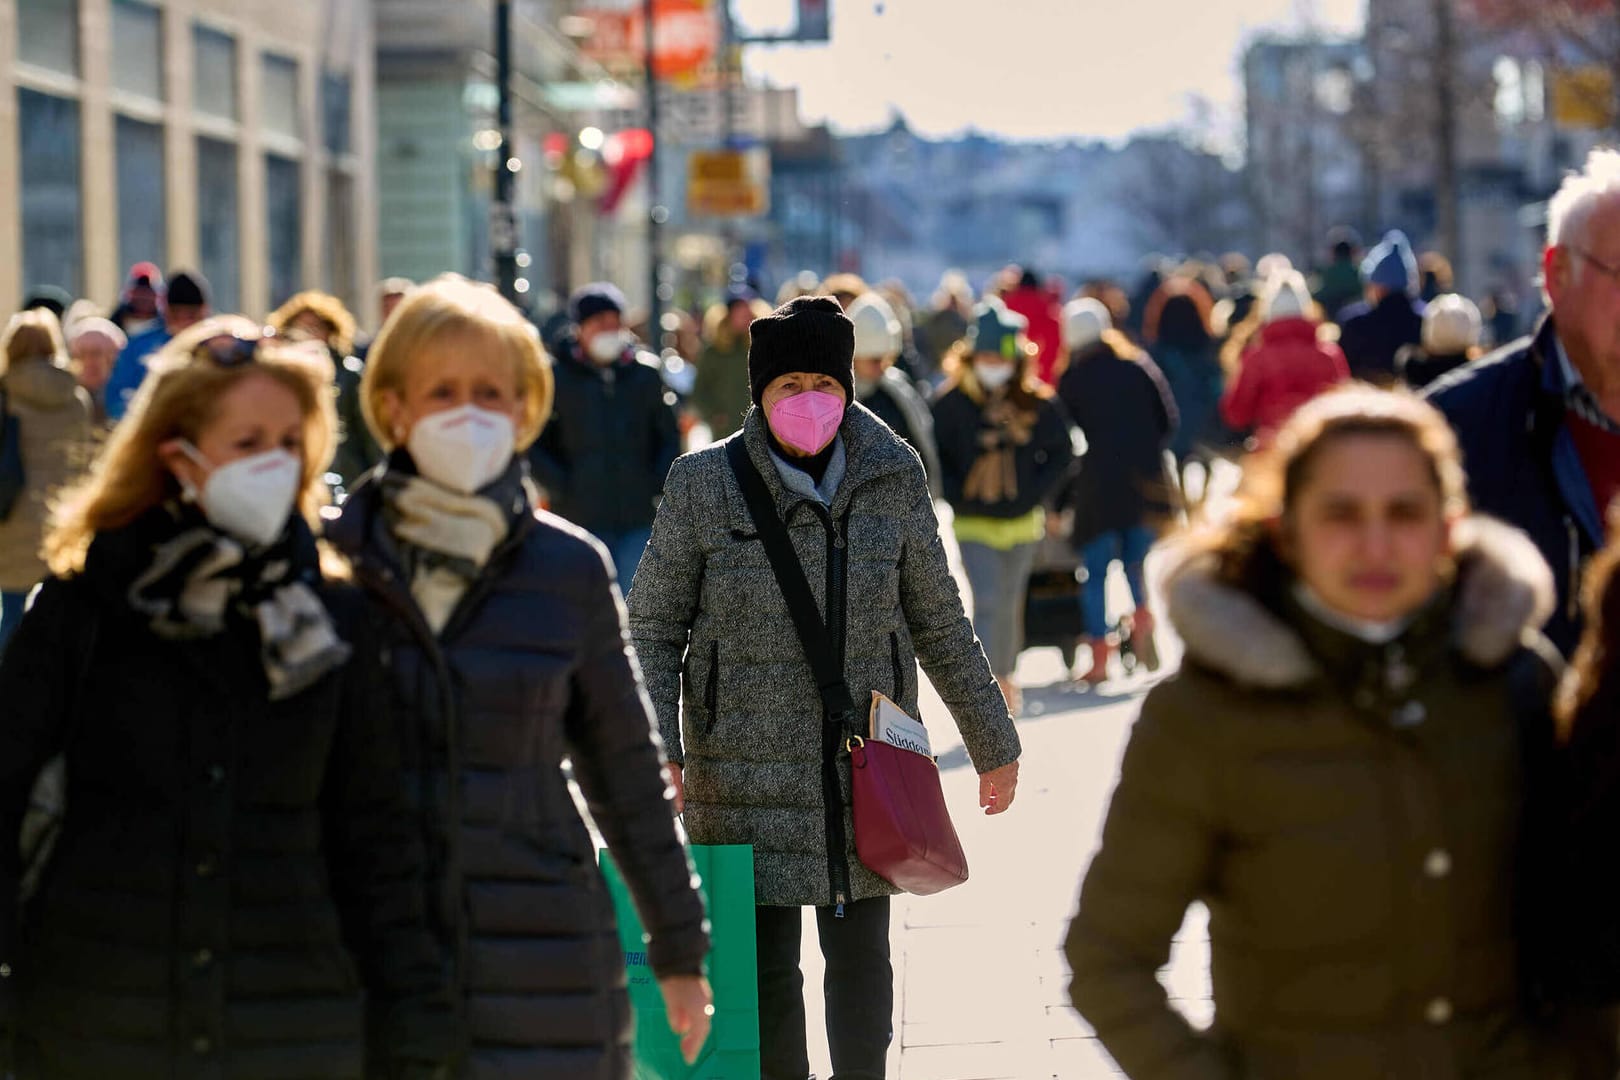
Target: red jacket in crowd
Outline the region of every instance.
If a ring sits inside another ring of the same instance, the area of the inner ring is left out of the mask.
[[[1048,292],[1038,287],[1019,286],[1004,294],[1003,301],[1008,309],[1024,317],[1028,322],[1026,336],[1037,348],[1038,354],[1034,370],[1038,378],[1048,385],[1055,385],[1057,376],[1055,368],[1063,354],[1061,319],[1061,309]]]
[[[1317,325],[1303,318],[1284,318],[1265,325],[1242,359],[1239,373],[1220,401],[1221,416],[1228,426],[1240,431],[1253,428],[1260,446],[1268,446],[1276,431],[1299,406],[1330,387],[1349,378],[1349,368],[1339,345],[1318,340]]]

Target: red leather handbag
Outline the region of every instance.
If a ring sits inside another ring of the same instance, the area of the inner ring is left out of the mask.
[[[964,853],[948,812],[936,763],[931,757],[883,742],[852,737],[848,744],[852,764],[853,810],[856,851],[862,863],[896,887],[915,895],[931,895],[967,881],[968,869]]]

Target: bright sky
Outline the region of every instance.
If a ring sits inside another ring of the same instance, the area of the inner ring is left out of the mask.
[[[887,125],[892,108],[900,111],[917,132],[936,137],[972,128],[1014,138],[1121,138],[1141,128],[1161,128],[1191,118],[1190,96],[1207,97],[1218,115],[1205,128],[1211,149],[1230,150],[1241,108],[1239,56],[1242,43],[1262,29],[1301,29],[1311,17],[1325,33],[1353,32],[1361,26],[1366,0],[832,0],[831,46],[759,46],[747,50],[747,71],[779,86],[799,86],[802,116],[810,122],[828,119],[841,130],[864,130]],[[779,30],[792,23],[793,0],[732,0],[738,25],[753,30]]]

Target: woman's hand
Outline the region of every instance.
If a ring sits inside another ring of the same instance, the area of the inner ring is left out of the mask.
[[[683,770],[682,766],[673,762],[666,762],[666,769],[670,785],[674,791],[674,808],[676,815],[684,813],[684,793]]]
[[[1006,811],[1014,801],[1018,779],[1019,764],[1016,760],[1008,764],[980,775],[979,805],[984,808],[987,815],[994,815]]]
[[[671,1030],[680,1037],[681,1052],[687,1064],[694,1064],[708,1036],[714,1011],[712,989],[704,976],[678,975],[659,979],[659,985],[665,1001],[667,1019]]]

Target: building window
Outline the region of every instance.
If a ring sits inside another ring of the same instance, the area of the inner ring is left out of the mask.
[[[354,219],[354,181],[348,174],[338,169],[328,170],[326,198],[325,262],[330,276],[327,287],[354,310],[358,296],[358,285],[355,262],[356,234]],[[361,312],[363,319],[370,317],[369,313]]]
[[[157,101],[164,101],[162,28],[161,13],[157,8],[132,0],[112,0],[112,20],[112,84],[116,89]]]
[[[230,35],[200,25],[194,27],[194,110],[200,114],[235,121],[237,117],[236,77],[237,73],[235,41]]]
[[[262,56],[260,116],[263,129],[268,132],[295,138],[301,137],[299,118],[298,67],[296,61],[271,54]]]
[[[19,88],[18,94],[23,274],[25,287],[47,284],[58,285],[75,295],[80,295],[82,255],[80,179],[80,125],[78,102]]]
[[[161,266],[167,263],[163,127],[120,116],[116,120],[116,153],[119,249],[120,266],[127,267],[139,261],[151,261]]]
[[[234,144],[199,136],[197,140],[198,189],[197,194],[198,231],[201,270],[212,285],[214,309],[225,312],[237,311],[239,304],[238,176],[237,150]]]
[[[22,0],[17,13],[18,44],[17,56],[32,65],[71,75],[78,73],[78,0]]]
[[[325,148],[332,156],[346,155],[351,149],[351,80],[349,75],[332,72],[323,72],[321,85],[323,134]]]
[[[267,216],[267,242],[269,257],[270,305],[275,308],[299,290],[302,278],[301,245],[300,165],[298,161],[274,155],[265,155],[265,192]]]

